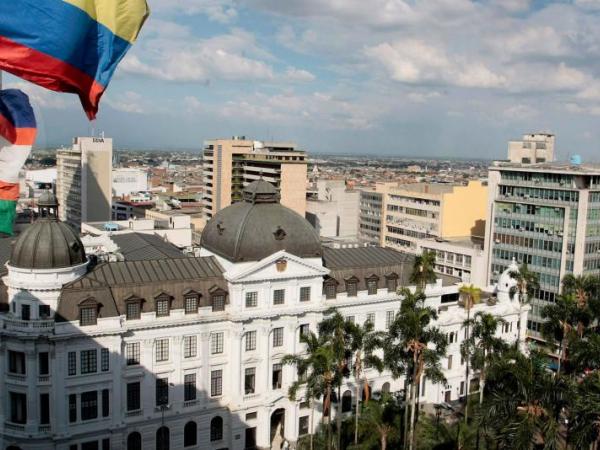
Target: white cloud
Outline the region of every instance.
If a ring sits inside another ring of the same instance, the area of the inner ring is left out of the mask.
[[[13,82],[5,83],[3,86],[4,89],[20,89],[29,96],[31,104],[34,108],[62,109],[80,104],[78,97],[63,93],[54,92],[28,82],[22,81],[15,81]]]
[[[237,11],[232,0],[152,0],[152,11],[158,14],[166,14],[173,13],[177,14],[194,15],[204,14],[211,20],[216,22],[225,24],[234,21],[237,17]]]
[[[132,91],[127,91],[121,94],[107,95],[104,102],[114,109],[123,112],[137,114],[148,114],[152,112],[156,112],[156,108],[146,99],[139,93]]]
[[[300,69],[293,67],[288,67],[284,75],[285,79],[294,82],[294,81],[301,82],[310,82],[315,80],[317,78],[312,73],[306,70]]]

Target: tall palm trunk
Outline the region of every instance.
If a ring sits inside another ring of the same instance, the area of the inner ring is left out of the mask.
[[[341,389],[341,385],[338,385],[337,390],[337,394],[338,400],[337,404],[336,427],[337,427],[336,440],[337,443],[336,448],[337,450],[341,450],[341,434],[342,414],[342,410]]]
[[[403,447],[405,450],[408,446],[408,440],[409,432],[408,434],[409,424],[409,399],[410,393],[409,391],[411,384],[407,382],[405,385],[404,394],[404,417],[403,440]]]
[[[560,375],[562,358],[563,350],[563,343],[564,339],[559,342],[558,357],[558,362],[556,375],[557,377]]]
[[[521,330],[521,325],[522,307],[521,296],[519,296],[519,317],[517,325],[517,333],[516,350],[520,350]]]
[[[483,404],[484,392],[485,381],[486,371],[486,350],[484,347],[483,352],[484,350],[483,357],[483,364],[480,375],[480,387],[479,385],[480,393],[480,397],[479,402],[481,406]]]
[[[415,387],[418,382],[417,377],[417,354],[415,351],[413,358],[414,369],[413,370],[413,379],[411,384],[410,405],[410,414],[409,433],[408,442],[409,450],[414,450],[414,427],[415,417],[416,395],[416,389]]]
[[[387,446],[387,436],[386,434],[382,434],[380,438],[380,444],[381,450],[386,450]]]
[[[468,407],[469,385],[469,371],[470,367],[469,362],[469,350],[467,345],[467,349],[465,361],[466,363],[466,369],[465,392],[465,402],[464,419],[466,425],[468,422]],[[470,319],[470,304],[469,302],[467,309],[467,320],[465,342],[470,338],[470,327],[469,323]],[[470,299],[468,300],[470,303]]]
[[[331,450],[331,445],[332,423],[331,418],[332,414],[331,395],[331,386],[329,383],[327,386],[327,391],[328,413],[328,417],[327,438],[327,450]]]
[[[360,389],[361,385],[360,380],[361,369],[359,364],[357,364],[356,371],[356,400],[355,421],[354,440],[354,444],[357,445],[358,443],[358,420],[360,412]],[[360,363],[360,361],[357,356],[357,363]]]
[[[311,409],[310,430],[310,450],[314,450],[314,420],[315,402],[313,397],[310,401],[311,405]]]

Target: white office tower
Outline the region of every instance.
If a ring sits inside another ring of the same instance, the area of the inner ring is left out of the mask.
[[[532,134],[525,134],[521,141],[509,141],[508,148],[508,160],[513,163],[532,164],[550,162],[555,160],[554,152],[555,142],[555,137],[553,134],[541,133],[536,133]]]
[[[112,187],[112,158],[113,152],[112,139],[101,137],[76,137],[71,149],[62,149],[57,152],[57,197],[61,206],[59,218],[79,230],[82,222],[90,222],[107,221],[111,219]]]
[[[0,312],[0,448],[31,450],[126,450],[165,449],[240,450],[277,448],[285,438],[293,448],[299,437],[318,427],[322,416],[318,407],[313,418],[301,388],[297,400],[288,398],[288,389],[297,377],[296,368],[282,364],[283,355],[305,351],[300,336],[310,330],[316,331],[325,311],[334,306],[349,320],[362,324],[369,320],[381,331],[390,325],[402,302],[396,288],[407,286],[414,260],[412,255],[378,247],[337,249],[323,248],[314,229],[303,217],[279,203],[276,189],[262,179],[245,187],[242,200],[217,212],[203,230],[201,257],[128,260],[90,264],[76,235],[52,215],[40,219],[18,238],[7,266],[8,305]],[[427,287],[427,304],[439,310],[438,326],[449,338],[448,354],[441,364],[448,382],[439,385],[426,379],[418,391],[420,404],[454,401],[465,393],[465,366],[461,363],[460,348],[466,311],[457,301],[458,284],[438,282]],[[511,343],[516,339],[518,323],[524,328],[528,313],[507,295],[513,280],[505,273],[497,293],[488,294],[470,312],[485,311],[505,319],[507,324],[497,333]],[[400,391],[405,381],[367,367],[366,374],[373,391]],[[351,414],[355,400],[355,380],[351,377],[342,384],[342,414]],[[478,374],[473,374],[468,383],[475,392]],[[51,197],[45,204],[56,204]]]

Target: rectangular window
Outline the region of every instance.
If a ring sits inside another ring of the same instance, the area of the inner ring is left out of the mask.
[[[357,284],[355,281],[351,281],[346,283],[346,288],[347,296],[350,297],[356,297],[357,295]]]
[[[460,395],[463,396],[465,392],[465,383],[466,382],[462,381],[460,383]]]
[[[40,352],[38,355],[38,371],[39,375],[49,375],[49,353],[47,352]]]
[[[448,367],[448,369],[452,369],[452,365],[453,355],[448,355],[447,359],[448,361],[447,369]]]
[[[110,450],[110,439],[108,438],[106,438],[102,440],[102,450]]]
[[[102,348],[101,351],[101,371],[105,372],[110,370],[109,369],[109,360],[110,354],[108,349],[106,348]]]
[[[394,292],[394,294],[397,290],[397,279],[395,278],[387,278],[386,281],[386,285],[388,292]]]
[[[273,347],[279,347],[283,346],[283,336],[284,330],[281,326],[281,328],[277,328],[273,329]]]
[[[218,333],[213,333],[211,336],[211,354],[219,354],[223,353],[224,336],[224,332],[216,332]]]
[[[48,393],[41,393],[40,396],[40,425],[46,425],[50,423],[50,417],[49,419],[50,414],[49,395]]]
[[[186,297],[185,298],[185,314],[193,314],[198,312],[198,297],[196,296],[188,296]]]
[[[301,324],[299,328],[299,338],[303,337],[301,336],[306,336],[309,334],[310,330],[310,325],[308,324]]]
[[[68,375],[71,376],[76,375],[76,352],[68,352]]]
[[[18,424],[25,424],[27,421],[27,401],[26,394],[20,393],[10,392],[10,405],[11,409],[10,414],[10,422]]]
[[[257,340],[257,332],[255,331],[248,331],[245,335],[245,350],[247,351],[251,351],[256,350]]]
[[[327,283],[325,286],[325,293],[326,299],[334,299],[336,298],[337,290],[335,283]]]
[[[254,368],[246,368],[245,370],[244,383],[244,390],[245,394],[253,394],[255,391],[255,387],[256,369]]]
[[[77,421],[77,395],[75,394],[70,394],[69,397],[69,422],[73,423]]]
[[[110,412],[110,396],[109,391],[108,389],[104,389],[100,392],[102,392],[102,417],[108,417]]]
[[[378,286],[378,280],[376,279],[370,279],[368,280],[367,281],[367,287],[368,295],[375,295],[377,294]]]
[[[140,303],[136,301],[137,302],[130,302],[126,304],[126,319],[129,320],[136,320],[141,318]]]
[[[30,314],[31,308],[30,310],[30,305],[21,305],[21,319],[24,320],[30,320],[31,312]]]
[[[155,401],[157,406],[168,405],[169,399],[169,391],[168,378],[156,378],[155,391],[156,397]]]
[[[160,300],[156,300],[156,316],[158,317],[162,317],[169,316],[170,312],[170,310],[169,306],[170,300],[168,299],[158,299]]]
[[[98,395],[97,391],[90,391],[81,393],[81,421],[96,419],[98,416]]]
[[[97,321],[97,312],[96,305],[92,307],[80,307],[80,325],[85,326],[96,325]]]
[[[272,373],[272,387],[274,390],[281,389],[282,385],[282,364],[277,363],[279,364],[273,364]]]
[[[386,329],[389,329],[394,320],[395,316],[395,311],[386,311]]]
[[[184,336],[184,358],[189,358],[196,357],[197,355],[197,336]]]
[[[366,317],[366,323],[369,323],[373,325],[374,327],[375,323],[375,313],[368,313]]]
[[[283,289],[277,289],[273,291],[273,304],[276,305],[280,305],[284,304],[285,300],[285,290]]]
[[[38,311],[40,320],[41,319],[46,319],[50,318],[50,306],[48,305],[39,305]]]
[[[299,436],[307,435],[309,432],[309,416],[303,416],[299,417]]]
[[[99,450],[98,443],[98,441],[88,441],[90,442],[85,442],[81,444],[81,450]]]
[[[246,308],[250,308],[257,307],[258,292],[246,292],[245,301]]]
[[[8,353],[9,365],[8,363],[10,373],[17,374],[25,375],[26,371],[25,364],[25,353],[9,350]]]
[[[126,361],[127,365],[136,365],[140,364],[140,342],[134,342],[132,343],[126,343]]]
[[[141,387],[140,382],[127,383],[126,395],[127,397],[127,411],[136,411],[141,408],[141,404],[140,387]]]
[[[196,374],[192,373],[193,374],[186,374],[184,377],[184,401],[190,401],[196,399]]]
[[[253,450],[257,448],[256,445],[256,427],[250,427],[245,429],[245,446],[244,448],[248,450]]]
[[[214,295],[212,298],[212,311],[215,312],[220,312],[225,310],[225,296],[223,295]]]
[[[157,362],[163,362],[169,360],[169,339],[157,339],[156,341],[155,354],[155,358]]]
[[[311,290],[310,286],[306,286],[308,287],[301,287],[300,290],[300,301],[302,302],[306,302],[310,301],[311,294]]]
[[[80,356],[80,370],[82,374],[86,374],[93,373],[97,372],[97,353],[96,348],[92,350],[85,350],[81,351]]]
[[[214,370],[212,371],[211,372],[211,395],[212,397],[221,396],[222,394],[222,376],[223,378],[222,370]]]
[[[346,319],[347,322],[350,323],[354,324],[355,322],[355,316],[347,316]]]

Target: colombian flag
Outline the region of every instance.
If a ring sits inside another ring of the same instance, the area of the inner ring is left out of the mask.
[[[19,187],[18,180],[19,172],[29,155],[36,136],[36,122],[33,110],[30,104],[28,96],[20,90],[12,89],[0,90],[0,233],[12,235],[16,209],[16,205],[19,195]]]
[[[77,93],[90,120],[95,118],[100,100],[118,64],[135,40],[149,12],[146,0],[0,0],[0,69],[54,91]]]

